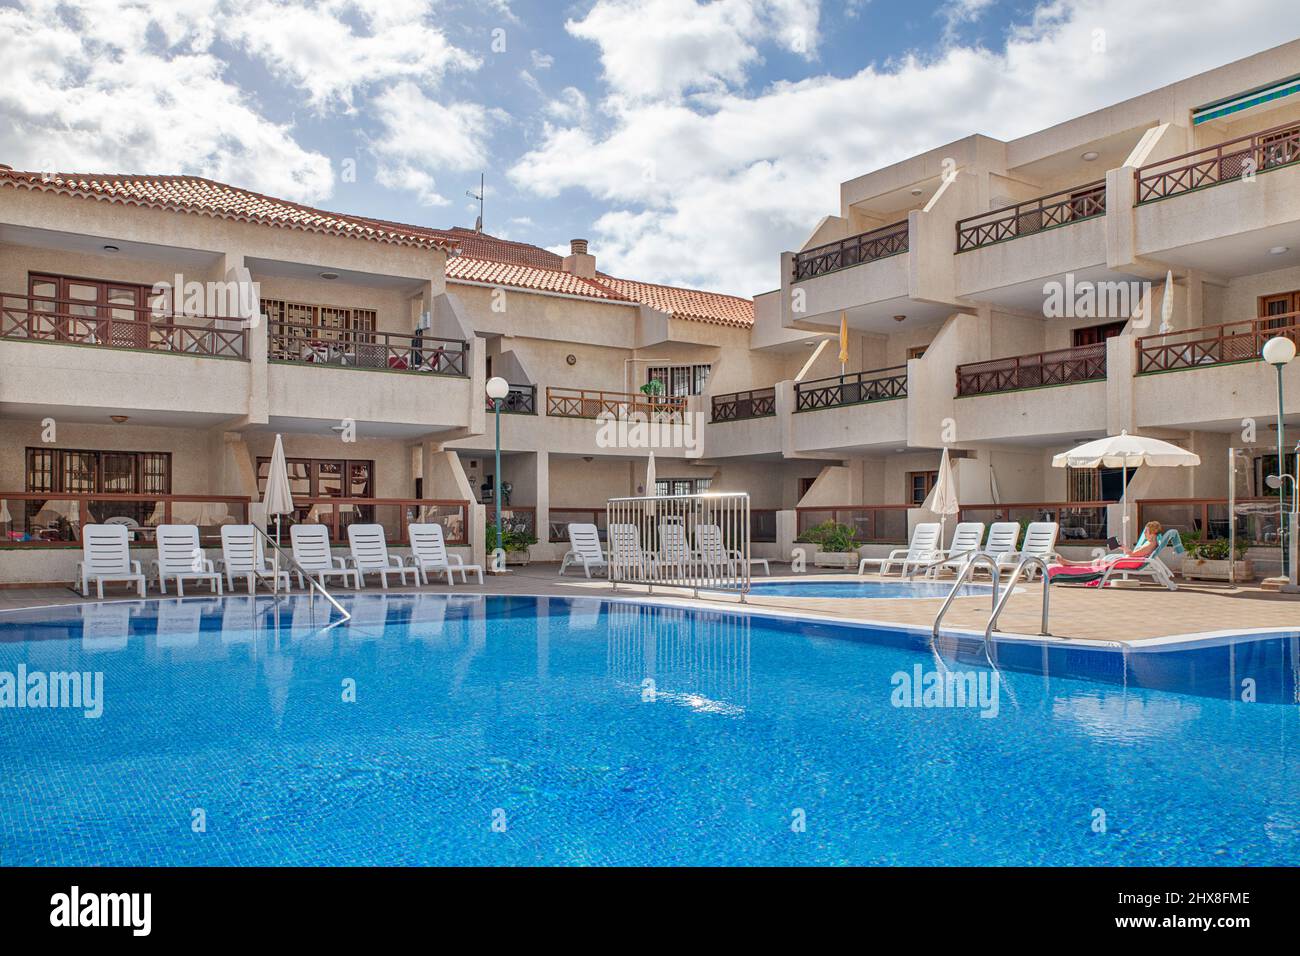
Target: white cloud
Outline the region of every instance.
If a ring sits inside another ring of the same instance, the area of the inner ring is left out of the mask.
[[[554,56],[547,54],[535,49],[530,52],[531,61],[535,69],[542,70],[550,69],[553,65],[555,60]]]
[[[774,85],[758,94],[723,89],[724,67],[713,65],[714,90],[682,99],[691,81],[679,78],[670,65],[629,52],[644,39],[644,31],[630,30],[621,38],[611,33],[612,21],[599,19],[578,33],[599,37],[612,96],[605,101],[608,122],[604,130],[561,121],[547,127],[540,143],[509,171],[514,184],[542,196],[557,196],[567,189],[581,189],[608,206],[591,236],[604,268],[653,281],[696,283],[747,294],[776,287],[778,253],[801,242],[821,216],[838,211],[839,182],[976,132],[1006,138],[1037,130],[1274,45],[1292,0],[1243,0],[1232,6],[1211,0],[1190,0],[1174,10],[1161,0],[1051,0],[1011,32],[1002,51],[948,44],[935,58],[908,57],[843,78],[821,77]],[[1105,30],[1107,52],[1094,53],[1095,30]],[[595,10],[623,9],[629,5],[598,3]],[[641,81],[629,75],[639,68],[651,75]],[[727,61],[743,69],[743,55]]]
[[[327,157],[296,144],[291,125],[266,120],[243,90],[229,80],[224,63],[210,53],[216,0],[200,0],[175,9],[125,0],[26,0],[15,7],[0,7],[0,116],[0,154],[14,166],[53,171],[114,172],[183,172],[202,175],[304,202],[318,201],[331,193],[334,178]]]
[[[428,96],[414,83],[402,82],[390,87],[371,102],[371,107],[385,133],[372,145],[379,160],[378,180],[386,186],[414,191],[422,205],[446,205],[448,200],[437,191],[435,173],[440,170],[464,171],[483,167],[487,160],[487,139],[493,124],[505,119],[504,114],[472,103],[445,104]]]
[[[266,64],[276,77],[307,92],[312,107],[320,112],[335,104],[351,110],[357,90],[373,85],[411,78],[433,86],[448,72],[476,70],[480,59],[452,45],[441,31],[429,22],[437,5],[431,0],[301,0],[287,3],[270,0],[229,0],[228,15],[222,21],[227,38]]]
[[[674,97],[694,90],[718,90],[743,83],[748,70],[760,61],[759,43],[768,42],[811,58],[818,45],[818,4],[799,0],[714,0],[705,4],[694,0],[598,0],[583,19],[567,21],[566,29],[575,36],[598,44],[604,77],[614,94],[634,100]]]
[[[584,93],[575,87],[570,86],[563,89],[560,94],[545,105],[544,110],[547,116],[559,123],[581,127],[587,125],[590,113],[589,102]]]
[[[945,37],[951,39],[962,24],[977,22],[993,4],[995,0],[947,0],[937,12],[945,21]]]

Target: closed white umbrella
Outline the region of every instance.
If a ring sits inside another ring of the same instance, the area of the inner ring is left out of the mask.
[[[1169,334],[1172,330],[1172,321],[1174,302],[1174,292],[1172,271],[1167,271],[1161,310],[1161,324],[1159,328],[1160,334]]]
[[[263,507],[266,514],[276,516],[276,579],[278,587],[278,561],[281,536],[281,516],[293,513],[295,507],[289,482],[281,435],[277,434],[269,467],[266,488],[263,498]]]
[[[1054,456],[1052,466],[1060,468],[1077,468],[1118,467],[1123,469],[1123,491],[1121,502],[1123,513],[1123,546],[1128,547],[1127,470],[1144,465],[1160,467],[1191,466],[1199,465],[1201,461],[1198,455],[1171,443],[1149,437],[1130,435],[1125,430],[1119,435],[1095,440]]]
[[[648,460],[645,483],[646,496],[651,497],[657,497],[657,482],[655,458],[653,451],[650,451]],[[654,507],[651,502],[646,509],[647,514],[654,515]]]
[[[943,531],[947,516],[958,514],[960,508],[955,479],[953,474],[948,451],[945,446],[942,453],[935,485],[924,506],[933,513],[938,514],[941,519],[941,546],[943,539]]]

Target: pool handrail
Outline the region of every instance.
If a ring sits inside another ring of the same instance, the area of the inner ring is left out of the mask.
[[[1001,600],[996,604],[985,629],[984,639],[987,648],[991,640],[991,634],[996,628],[996,623],[1009,597],[1013,593],[1015,585],[1027,565],[1037,565],[1041,570],[1043,581],[1041,624],[1039,636],[1052,637],[1049,626],[1051,576],[1049,572],[1049,562],[1045,556],[1030,555],[1021,558],[1009,578]]]
[[[909,577],[913,577],[917,571],[948,564],[955,559],[969,557],[959,572],[950,591],[932,623],[932,642],[938,639],[941,622],[957,595],[961,587],[968,580],[977,564],[983,562],[989,567],[992,580],[992,603],[994,611],[998,605],[1000,577],[1000,570],[995,559],[976,548],[958,554],[946,556],[931,565],[915,568]],[[984,644],[985,655],[992,665],[992,659],[989,650],[989,640],[986,632]]]
[[[307,583],[309,588],[319,592],[329,603],[336,610],[341,614],[343,621],[350,620],[352,616],[308,570],[304,568],[290,552],[286,551],[262,528],[255,523],[251,525],[277,555],[283,555],[293,570],[300,574]],[[278,597],[278,588],[279,578],[277,574],[274,578],[274,589]]]

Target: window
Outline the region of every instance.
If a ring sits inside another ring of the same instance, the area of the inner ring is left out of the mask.
[[[1300,313],[1300,291],[1273,294],[1260,297],[1258,305],[1260,318],[1272,318],[1272,321],[1263,323],[1265,329],[1281,329],[1295,324],[1298,317],[1295,313]]]
[[[907,472],[908,492],[908,500],[912,505],[917,506],[923,504],[937,481],[938,470],[931,471]]]
[[[1099,344],[1114,336],[1121,334],[1126,324],[1123,320],[1099,325],[1076,328],[1072,331],[1072,344],[1075,348]]]
[[[1279,497],[1279,488],[1270,488],[1266,481],[1268,476],[1277,474],[1278,456],[1274,453],[1257,456],[1254,460],[1256,494],[1262,497]],[[1288,468],[1288,474],[1296,475],[1298,462],[1296,455],[1289,453],[1286,457]],[[1292,491],[1288,488],[1288,501]]]
[[[68,333],[75,340],[98,342],[102,333],[99,321],[75,322],[77,318],[112,321],[111,343],[120,347],[148,347],[152,286],[47,274],[29,273],[28,289],[33,311],[55,313],[68,318]]]
[[[915,359],[919,359],[923,357],[929,345],[910,346],[907,350],[906,355],[907,360]]]
[[[287,458],[286,463],[291,493],[296,498],[373,498],[374,461],[295,458]],[[270,464],[269,456],[257,459],[258,496],[264,495]]]
[[[646,382],[657,380],[663,383],[666,395],[674,397],[682,397],[702,394],[712,367],[706,364],[688,365],[652,367],[647,370]]]
[[[1092,502],[1097,501],[1116,502],[1122,499],[1124,487],[1124,469],[1101,467],[1097,468],[1067,468],[1067,502]],[[1128,469],[1128,478],[1132,479],[1136,469]]]
[[[711,478],[685,479],[656,479],[656,494],[660,496],[681,495],[702,494],[710,488]]]
[[[26,491],[36,493],[91,494],[95,493],[157,495],[171,494],[171,454],[162,452],[96,451],[29,447],[27,451]]]
[[[291,339],[306,339],[320,341],[372,343],[375,337],[377,315],[376,310],[296,303],[282,300],[262,299],[260,304],[261,310],[268,323],[277,325],[279,334],[271,338],[275,344],[271,358],[298,358],[299,350],[292,347]]]

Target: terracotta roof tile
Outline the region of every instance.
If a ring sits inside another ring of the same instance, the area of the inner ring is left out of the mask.
[[[160,209],[410,246],[454,248],[457,243],[432,231],[417,231],[386,227],[364,217],[329,212],[198,177],[163,175],[46,174],[0,168],[0,185]]]
[[[753,323],[753,302],[741,297],[622,279],[600,273],[592,280],[561,271],[562,257],[536,245],[508,240],[460,227],[439,229],[350,214],[332,213],[195,176],[55,174],[15,171],[0,166],[0,185],[310,231],[402,245],[443,248],[457,253],[448,258],[446,278],[606,300],[644,304],[682,319],[748,329]]]

